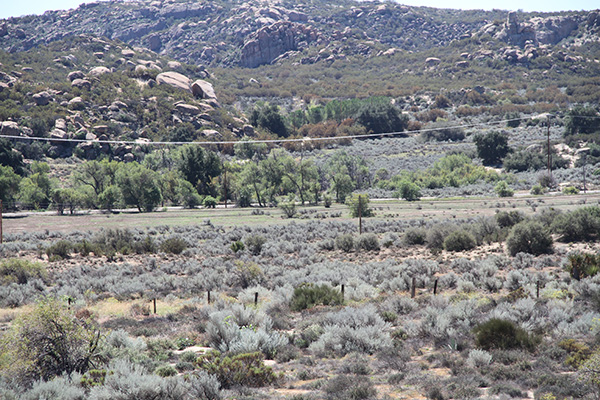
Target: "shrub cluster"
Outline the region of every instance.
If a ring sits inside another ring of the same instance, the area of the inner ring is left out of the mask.
[[[493,318],[479,325],[474,329],[476,345],[486,350],[495,349],[521,349],[534,350],[540,339],[530,335],[523,329],[517,326],[511,321]]]
[[[275,383],[281,378],[271,368],[264,365],[263,360],[263,355],[259,352],[239,354],[232,356],[228,356],[217,351],[214,351],[199,357],[197,361],[199,368],[212,375],[216,376],[221,386],[226,389],[236,386],[259,387],[270,385]]]
[[[548,254],[553,251],[553,242],[552,237],[548,229],[538,222],[534,221],[523,221],[513,227],[506,241],[507,246],[509,253],[513,256],[521,252],[535,255]]]
[[[342,294],[338,291],[325,284],[320,285],[304,284],[295,288],[290,304],[290,309],[294,311],[299,311],[313,307],[316,305],[339,305],[343,303],[343,299]]]
[[[28,281],[32,279],[39,279],[43,281],[47,281],[47,272],[44,266],[40,263],[31,262],[27,260],[14,258],[0,262],[0,284],[7,285],[11,283],[15,283],[20,285],[27,284]]]

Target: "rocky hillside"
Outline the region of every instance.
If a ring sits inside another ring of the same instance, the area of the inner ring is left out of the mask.
[[[135,153],[141,154],[143,144],[151,140],[182,141],[232,139],[252,132],[251,127],[244,129],[244,122],[222,108],[217,92],[211,83],[214,79],[208,71],[160,56],[149,50],[131,47],[121,42],[84,35],[64,39],[14,54],[0,52],[0,131],[1,135],[51,138],[50,143],[18,141],[17,145],[27,158],[36,159],[44,155],[52,157],[67,157],[73,154],[86,159],[95,159],[107,154],[118,160],[131,161],[136,159]],[[130,145],[105,143],[116,139],[138,142],[137,149]]]
[[[577,37],[583,40],[591,33],[596,40],[600,18],[596,12],[553,14],[509,13],[502,11],[466,11],[411,7],[398,4],[373,2],[367,3],[344,0],[328,1],[182,1],[116,1],[91,3],[70,11],[52,11],[40,16],[13,18],[0,22],[1,48],[10,52],[24,51],[41,44],[48,44],[71,35],[87,34],[122,41],[132,46],[139,46],[190,64],[253,67],[298,55],[298,61],[309,63],[321,61],[319,57],[302,57],[302,51],[309,47],[329,48],[327,57],[341,58],[356,54],[374,57],[373,45],[380,45],[383,51],[407,50],[418,51],[446,46],[455,41],[486,35],[490,38],[522,49],[522,54],[512,53],[512,57],[536,57],[536,47],[554,45],[570,37]]]
[[[312,126],[331,118],[325,115],[313,115],[314,107],[335,100],[384,96],[411,120],[413,130],[425,123],[482,115],[496,116],[558,112],[578,103],[600,103],[600,17],[597,11],[548,14],[495,11],[463,11],[404,6],[390,2],[320,1],[118,1],[91,3],[69,11],[51,11],[43,15],[0,20],[0,134],[54,138],[51,143],[18,143],[26,158],[79,156],[93,160],[106,154],[123,161],[142,157],[144,141],[236,140],[245,136],[278,137],[255,118],[255,127],[248,125],[260,99],[281,106],[283,122],[289,129],[285,135],[322,136],[325,126]],[[100,144],[106,140],[139,141],[137,152],[132,146]],[[80,139],[76,146],[65,144],[64,139]]]

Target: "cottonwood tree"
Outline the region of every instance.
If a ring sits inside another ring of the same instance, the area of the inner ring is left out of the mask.
[[[4,204],[5,206],[12,203],[18,195],[19,191],[19,185],[22,179],[19,175],[15,173],[12,167],[8,166],[4,166],[0,165],[0,199]]]
[[[117,173],[117,184],[122,193],[124,202],[129,205],[133,205],[137,207],[140,212],[144,211],[148,212],[152,211],[161,203],[162,199],[159,183],[160,178],[157,172],[148,169],[136,162],[121,165]]]
[[[116,184],[116,173],[120,166],[120,162],[104,160],[100,161],[86,161],[76,168],[73,174],[73,184],[84,194],[84,202],[92,206],[110,209],[112,207],[105,207],[101,204],[107,205],[106,200],[114,197],[114,189],[112,188],[106,193],[104,193],[109,187]],[[107,202],[114,205],[116,203]],[[100,201],[102,197],[104,201]]]
[[[211,151],[202,148],[196,145],[186,145],[180,151],[178,167],[185,179],[195,186],[200,195],[207,195],[216,196],[216,189],[213,180],[221,174],[222,170],[221,163],[218,155]]]
[[[477,148],[478,157],[482,159],[484,165],[494,165],[500,163],[502,160],[511,150],[508,144],[508,139],[506,135],[500,132],[494,131],[484,134],[479,134],[473,138]]]

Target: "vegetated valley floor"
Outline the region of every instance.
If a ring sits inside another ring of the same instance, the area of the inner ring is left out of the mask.
[[[588,303],[586,292],[594,290],[595,281],[576,282],[563,270],[567,255],[576,251],[595,254],[600,250],[598,242],[554,243],[554,254],[535,257],[523,254],[508,258],[504,242],[483,243],[472,251],[432,251],[421,245],[407,245],[402,239],[413,226],[430,229],[437,223],[476,223],[501,212],[520,212],[531,216],[543,209],[565,212],[600,203],[599,194],[533,196],[519,192],[515,198],[490,197],[426,199],[414,202],[387,199],[371,201],[376,216],[362,220],[365,231],[374,233],[382,245],[377,249],[343,251],[325,242],[346,233],[357,237],[358,222],[349,217],[346,205],[299,207],[298,218],[286,219],[278,208],[167,209],[152,213],[123,212],[109,214],[80,212],[74,216],[51,213],[11,214],[4,218],[5,246],[5,254],[44,262],[54,279],[47,292],[75,297],[77,307],[91,312],[110,338],[119,332],[151,342],[171,343],[160,356],[147,362],[153,365],[170,364],[182,373],[184,353],[192,351],[200,355],[218,343],[210,328],[219,312],[229,313],[236,322],[240,312],[249,314],[255,330],[270,329],[284,333],[290,341],[265,362],[282,375],[277,384],[261,388],[239,387],[222,391],[223,398],[311,399],[332,398],[375,398],[382,399],[437,398],[538,398],[550,392],[583,399],[590,389],[577,379],[576,368],[566,362],[569,352],[556,344],[568,338],[592,348],[600,316]],[[90,238],[109,229],[130,230],[133,237],[145,232],[157,238],[178,236],[191,245],[181,256],[167,253],[118,255],[114,258],[72,253],[67,259],[49,261],[43,250],[60,239]],[[506,349],[479,350],[473,342],[472,328],[492,317],[504,317],[544,337],[536,350]],[[288,307],[293,290],[304,282],[346,285],[345,306],[318,306],[292,313]],[[249,235],[263,235],[268,243],[254,255],[245,250],[234,254],[228,245],[236,239],[247,240]],[[32,309],[28,304],[0,309],[0,318],[6,327],[15,316]],[[377,327],[384,336],[360,331],[369,326]],[[410,297],[410,278],[416,278],[415,299]],[[272,327],[260,326],[266,313],[273,320]],[[438,294],[433,296],[434,281],[439,281]],[[207,290],[212,290],[212,304],[207,303]],[[140,287],[124,288],[139,279]],[[392,349],[382,343],[392,337]],[[151,299],[158,298],[155,315]],[[154,289],[144,286],[150,277]],[[357,327],[344,326],[348,319]]]
[[[8,213],[4,215],[4,234],[51,231],[67,233],[74,230],[85,231],[95,231],[101,229],[149,228],[163,225],[168,226],[203,225],[210,224],[225,228],[230,228],[236,226],[283,225],[309,220],[352,220],[349,215],[347,206],[335,203],[326,209],[323,205],[299,207],[299,218],[287,219],[282,211],[276,207],[258,208],[239,208],[230,204],[227,209],[222,205],[215,209],[183,209],[179,207],[169,207],[153,213],[140,213],[132,209],[107,212],[78,210],[74,215],[59,215],[55,212]],[[600,203],[600,193],[593,191],[587,194],[567,195],[559,193],[549,194],[545,196],[533,196],[522,192],[513,198],[481,197],[434,198],[412,202],[396,199],[373,199],[371,204],[376,216],[367,220],[413,220],[434,221],[440,219],[460,219],[482,216],[490,216],[502,210],[519,211],[529,215],[539,208],[549,207],[566,211],[584,205],[596,205]]]

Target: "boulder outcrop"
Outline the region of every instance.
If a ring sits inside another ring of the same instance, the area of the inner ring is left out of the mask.
[[[111,70],[106,67],[102,66],[98,66],[91,69],[88,74],[90,76],[100,76],[111,72]]]
[[[254,68],[264,64],[270,63],[278,57],[287,52],[293,50],[298,50],[301,41],[307,44],[318,39],[318,34],[315,30],[308,26],[302,25],[296,23],[280,21],[268,26],[262,28],[245,43],[242,49],[240,61],[241,66],[249,68]]]
[[[215,99],[217,98],[212,84],[206,81],[202,80],[197,80],[191,84],[191,89],[194,96],[203,99]]]
[[[481,28],[479,33],[491,34],[494,38],[505,42],[509,44],[523,48],[528,44],[532,44],[536,46],[543,45],[554,45],[569,36],[573,31],[577,29],[582,21],[582,17],[576,15],[543,17],[534,17],[523,23],[519,22],[518,13],[513,11],[508,14],[506,22],[500,25],[488,24]]]
[[[156,81],[159,85],[162,84],[166,85],[192,93],[192,91],[190,83],[190,79],[184,75],[177,72],[170,71],[158,74],[156,78]]]
[[[32,97],[37,106],[44,106],[49,104],[52,99],[52,95],[46,91],[42,91],[33,95]]]

